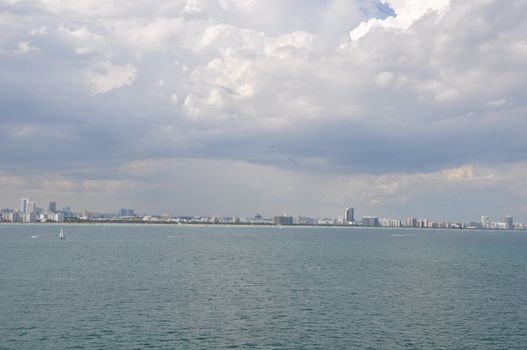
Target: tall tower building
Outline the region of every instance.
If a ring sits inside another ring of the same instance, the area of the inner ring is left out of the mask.
[[[350,223],[354,222],[354,208],[346,208],[345,210],[345,214],[344,216],[345,222]]]
[[[482,217],[481,215],[481,225],[483,229],[488,229],[489,227],[490,221],[488,216],[483,215]]]
[[[511,216],[506,216],[505,219],[506,229],[508,230],[512,230],[514,227],[513,221],[513,217]]]
[[[29,200],[31,199],[27,198],[22,198],[21,201],[20,213],[21,215],[21,221],[25,223],[33,222],[34,216],[33,212],[35,211],[35,203]]]
[[[53,213],[57,212],[56,211],[56,203],[55,201],[51,201],[49,204],[49,211]]]
[[[31,201],[30,200],[27,204],[27,211],[26,213],[32,214],[35,210],[35,203]]]
[[[29,199],[27,198],[23,198],[22,200],[21,198],[20,212],[25,213],[27,210],[27,204],[29,201]]]

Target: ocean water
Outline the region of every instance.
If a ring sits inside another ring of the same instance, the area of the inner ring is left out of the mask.
[[[371,349],[527,349],[527,232],[458,231],[327,228],[220,227],[132,225],[0,225],[0,349]],[[64,227],[66,240],[58,240],[59,227]]]

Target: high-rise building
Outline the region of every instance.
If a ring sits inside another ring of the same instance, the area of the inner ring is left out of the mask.
[[[395,219],[383,218],[381,219],[379,219],[379,225],[385,227],[399,227],[401,226],[401,222],[399,219]]]
[[[508,230],[512,230],[514,227],[513,221],[513,217],[511,216],[506,216],[505,219],[506,229]]]
[[[120,217],[134,217],[135,215],[135,213],[133,209],[128,209],[122,208],[120,209],[119,210],[117,216]]]
[[[292,225],[293,223],[293,217],[288,215],[286,214],[288,213],[284,213],[283,215],[274,216],[273,219],[274,224],[277,225]]]
[[[481,215],[481,225],[483,229],[488,229],[490,225],[490,221],[488,216],[483,215],[482,217]]]
[[[28,210],[27,213],[31,213],[30,214],[34,212],[35,210],[35,203],[31,201],[29,203],[28,201],[27,210]]]
[[[361,218],[361,222],[362,226],[373,226],[371,227],[379,226],[379,221],[378,217],[370,216],[364,216]]]
[[[344,218],[346,223],[353,223],[355,221],[354,218],[354,208],[346,208]]]
[[[20,212],[23,214],[32,214],[35,209],[35,203],[30,201],[30,199],[28,198],[23,198],[22,200],[21,198],[21,203]]]
[[[406,218],[403,224],[404,227],[410,227],[414,228],[418,227],[418,220],[415,218]]]
[[[28,209],[28,204],[30,201],[30,199],[28,198],[23,198],[22,200],[21,198],[20,212],[22,213],[26,213]]]
[[[56,203],[55,201],[51,201],[49,204],[49,210],[51,213],[55,213],[56,211]]]

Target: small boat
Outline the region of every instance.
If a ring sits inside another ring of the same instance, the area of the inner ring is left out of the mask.
[[[64,233],[62,228],[60,229],[59,238],[61,239],[65,239]]]

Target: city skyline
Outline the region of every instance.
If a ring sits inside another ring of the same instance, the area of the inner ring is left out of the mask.
[[[273,215],[285,211],[310,216],[330,217],[350,206],[361,209],[358,214],[397,217],[411,215],[447,220],[476,220],[484,214],[498,219],[510,214],[520,222],[527,222],[527,101],[527,45],[525,38],[527,3],[521,0],[472,2],[441,0],[356,0],[290,1],[202,0],[103,2],[91,0],[80,3],[32,0],[0,1],[0,207],[17,207],[21,198],[30,198],[37,204],[51,199],[74,208],[109,212],[121,208],[134,208],[136,212],[178,215]]]
[[[384,217],[369,215],[355,216],[355,207],[346,207],[341,214],[335,217],[321,216],[310,217],[299,213],[293,214],[286,212],[277,215],[265,216],[257,213],[253,216],[245,216],[231,215],[227,216],[213,215],[177,215],[149,213],[137,213],[133,208],[121,208],[113,212],[102,212],[84,209],[81,213],[68,206],[58,210],[56,201],[50,201],[47,209],[38,207],[36,203],[29,198],[21,198],[19,209],[9,208],[0,208],[0,222],[16,223],[81,222],[104,222],[167,223],[246,224],[307,225],[354,226],[379,227],[427,228],[470,229],[496,229],[500,230],[525,229],[523,222],[515,221],[512,215],[506,215],[503,220],[497,221],[487,215],[482,215],[479,221],[469,220],[465,218],[453,221],[420,217],[409,215],[404,218]]]

